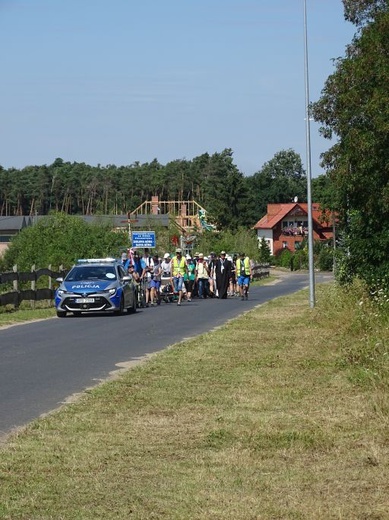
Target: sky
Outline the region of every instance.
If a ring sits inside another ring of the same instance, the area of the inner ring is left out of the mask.
[[[66,161],[105,166],[111,164],[118,166],[150,162],[156,159],[163,165],[177,159],[190,160],[205,153],[213,154],[231,148],[234,162],[244,175],[253,175],[278,152],[291,149],[300,155],[305,169],[307,168],[304,30],[304,0],[0,0],[0,165],[6,168],[50,164],[58,157]],[[344,20],[342,0],[307,0],[309,101],[317,101],[327,78],[334,70],[333,58],[344,56],[356,28]],[[325,173],[320,167],[320,154],[334,144],[320,137],[317,123],[310,122],[311,155],[311,176]]]

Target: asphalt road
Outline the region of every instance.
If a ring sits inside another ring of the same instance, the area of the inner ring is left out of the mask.
[[[79,393],[107,378],[114,371],[125,365],[146,355],[163,349],[182,340],[208,331],[258,305],[280,296],[290,294],[308,286],[308,273],[287,273],[271,285],[252,287],[248,301],[232,298],[226,300],[210,299],[185,302],[180,306],[162,303],[159,307],[141,309],[134,315],[115,316],[111,315],[87,315],[80,317],[54,318],[0,329],[0,436],[5,435],[15,428],[23,425],[66,402],[73,395]],[[316,274],[316,283],[332,280],[332,274]]]

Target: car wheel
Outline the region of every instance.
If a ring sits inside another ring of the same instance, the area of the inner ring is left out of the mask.
[[[56,311],[57,317],[62,318],[66,317],[66,313],[67,315],[66,311],[62,311],[58,310]]]
[[[114,314],[120,316],[118,315],[122,315],[124,311],[124,298],[122,294],[120,301],[120,306],[118,310],[114,311]]]

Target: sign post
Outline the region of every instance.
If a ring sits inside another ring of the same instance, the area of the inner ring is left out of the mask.
[[[134,232],[133,230],[132,235],[132,247],[137,248],[156,248],[156,239],[154,231],[140,231]]]

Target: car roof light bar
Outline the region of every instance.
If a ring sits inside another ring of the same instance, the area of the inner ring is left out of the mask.
[[[116,261],[116,259],[111,257],[107,257],[105,258],[98,258],[82,259],[78,259],[77,262],[78,264],[83,263],[111,263]]]

